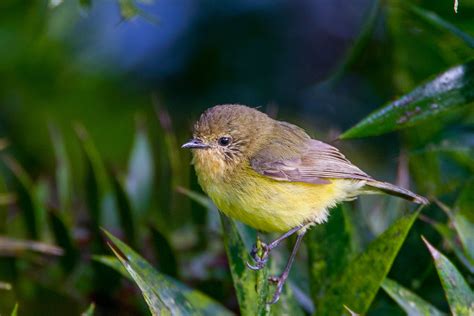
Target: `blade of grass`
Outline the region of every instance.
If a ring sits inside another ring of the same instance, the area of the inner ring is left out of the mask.
[[[142,119],[137,119],[137,126],[131,154],[128,165],[128,170],[125,187],[134,210],[142,217],[149,210],[154,186],[154,173],[155,175],[154,163],[151,144]]]
[[[200,291],[192,289],[175,279],[159,272],[155,270],[155,273],[161,275],[161,277],[167,280],[182,293],[185,298],[197,309],[204,315],[220,315],[224,316],[233,314],[219,303]],[[105,265],[110,267],[118,272],[126,278],[133,281],[133,279],[118,259],[112,256],[94,256],[93,259],[104,264]]]
[[[16,303],[11,313],[11,316],[17,316],[18,312],[18,303]]]
[[[405,288],[396,282],[390,279],[386,278],[382,283],[382,287],[385,292],[410,316],[420,315],[431,316],[436,316],[447,315],[440,311],[435,307],[429,303],[424,300],[416,294]]]
[[[95,312],[95,304],[93,303],[91,303],[89,307],[88,306],[87,310],[82,313],[81,312],[81,316],[93,316]]]
[[[157,272],[143,259],[126,245],[106,231],[105,233],[110,241],[111,248],[117,257],[140,288],[144,297],[148,304],[152,313],[166,313],[186,315],[188,314],[199,315],[208,307],[206,302],[199,302],[199,305],[195,306],[188,300],[184,294],[169,277],[166,277]],[[218,309],[221,315],[227,315],[224,309]]]
[[[467,182],[462,191],[456,202],[455,210],[453,216],[453,223],[456,230],[458,234],[466,254],[470,258],[471,262],[474,262],[474,214],[473,210],[474,200],[474,177]]]
[[[448,244],[448,246],[454,253],[458,258],[463,265],[472,273],[474,273],[474,262],[469,258],[465,256],[464,250],[462,246],[457,238],[457,233],[446,224],[441,223],[437,222],[426,216],[420,214],[420,219],[428,223],[442,236],[444,241]]]
[[[121,228],[125,235],[127,241],[132,247],[137,248],[137,231],[135,227],[135,220],[130,202],[126,193],[122,185],[117,177],[111,174],[110,178],[111,178],[114,191],[115,191],[115,195],[119,218]]]
[[[418,216],[420,208],[418,211],[403,217],[398,220],[368,246],[367,250],[358,256],[351,260],[342,272],[338,280],[334,281],[329,288],[317,307],[317,313],[339,315],[343,313],[344,305],[360,314],[366,313],[370,306],[379,288],[389,271],[391,266],[411,227]]]
[[[41,239],[46,233],[46,215],[45,210],[41,203],[35,191],[35,187],[33,181],[27,173],[16,160],[6,154],[2,156],[4,162],[14,175],[17,181],[18,187],[17,194],[18,192],[18,202],[23,214],[25,225],[28,235],[32,239]]]
[[[252,262],[249,254],[249,250],[245,247],[244,243],[234,221],[221,214],[221,219],[224,242],[230,269],[240,309],[242,315],[270,315],[270,305],[265,304],[270,300],[269,294],[268,271],[265,267],[259,271],[253,271],[247,268],[246,262]]]
[[[422,238],[432,256],[442,285],[446,295],[450,309],[453,315],[470,315],[474,314],[474,293],[470,288],[466,281],[454,265],[441,253],[435,248],[423,237]]]
[[[445,20],[434,12],[424,9],[414,5],[409,6],[411,12],[412,12],[418,17],[432,25],[439,28],[444,29],[450,32],[454,35],[458,37],[466,43],[469,47],[474,48],[474,37],[468,34],[449,22]]]
[[[71,172],[70,163],[65,144],[62,136],[58,129],[52,124],[50,124],[49,127],[54,153],[56,161],[56,185],[58,193],[59,201],[59,209],[62,213],[69,214],[71,209],[72,203],[72,180]]]
[[[454,110],[474,101],[474,61],[472,61],[456,66],[450,69],[419,86],[396,101],[387,104],[369,115],[355,126],[343,133],[339,138],[343,139],[380,135],[389,132],[413,126],[427,120],[441,115],[446,112]]]
[[[150,227],[151,237],[154,250],[159,267],[162,272],[173,277],[178,277],[178,266],[177,258],[172,248],[168,239],[161,231],[154,227]]]
[[[351,248],[351,226],[345,215],[344,206],[340,205],[337,209],[333,210],[327,223],[313,227],[308,233],[306,241],[308,249],[308,254],[310,274],[311,280],[310,284],[313,301],[318,305],[319,302],[334,281],[347,266],[349,260],[352,253]]]
[[[77,264],[79,260],[80,256],[79,250],[75,244],[73,239],[70,233],[70,229],[66,225],[63,220],[61,216],[55,212],[50,212],[49,214],[51,226],[55,241],[64,250],[64,254],[61,258],[61,263],[63,267],[66,272],[71,272]]]
[[[92,222],[92,227],[97,233],[102,222],[102,213],[103,201],[106,195],[110,190],[110,184],[104,164],[100,155],[95,145],[84,127],[79,124],[75,124],[75,130],[80,142],[83,151],[85,155],[87,172],[86,187],[88,208]]]

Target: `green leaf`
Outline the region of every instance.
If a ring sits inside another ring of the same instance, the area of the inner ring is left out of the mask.
[[[394,300],[395,300],[400,307],[410,316],[420,315],[431,316],[440,316],[445,314],[440,311],[435,307],[421,298],[416,294],[405,288],[396,282],[387,278],[382,282],[382,287],[387,294]]]
[[[267,309],[266,302],[269,301],[268,294],[269,289],[267,279],[269,270],[265,268],[259,271],[253,271],[247,268],[246,263],[252,260],[249,254],[250,249],[246,248],[243,237],[240,232],[235,222],[219,212],[221,220],[224,243],[235,289],[240,309],[241,315],[264,315],[269,313],[269,309]],[[203,206],[207,208],[209,212],[217,211],[217,209],[210,199],[202,195],[184,188],[179,188],[179,191]]]
[[[119,180],[115,176],[111,175],[112,183],[115,193],[120,224],[121,228],[125,235],[128,243],[133,247],[137,247],[137,238],[135,225],[135,221],[129,199],[122,185]]]
[[[82,149],[85,155],[87,169],[86,188],[88,209],[92,222],[92,228],[97,233],[99,227],[102,223],[103,206],[105,197],[110,190],[110,184],[106,170],[100,154],[85,128],[81,125],[77,124],[75,127],[76,133],[80,141]]]
[[[39,197],[35,189],[33,181],[27,173],[15,159],[5,154],[2,158],[5,163],[14,175],[17,181],[18,189],[17,188],[18,202],[22,212],[23,212],[23,217],[28,235],[31,239],[40,239],[46,232],[46,212],[40,201]]]
[[[341,315],[344,310],[344,305],[356,312],[360,314],[366,313],[370,306],[381,284],[392,266],[393,262],[411,227],[419,214],[419,210],[403,217],[399,219],[375,240],[368,246],[367,250],[349,262],[346,267],[342,270],[340,277],[335,281],[331,285],[317,307],[317,313],[324,315],[328,314]]]
[[[11,316],[17,316],[18,310],[18,303],[16,303],[11,313]]]
[[[306,244],[308,248],[308,255],[311,281],[310,283],[313,300],[317,306],[319,301],[334,281],[343,271],[347,266],[351,253],[351,232],[352,228],[345,214],[344,206],[340,205],[339,207],[331,211],[331,215],[327,223],[321,225],[317,225],[310,230],[306,239]]]
[[[458,37],[466,43],[469,47],[474,48],[474,38],[460,29],[454,25],[445,20],[435,13],[431,11],[426,10],[416,6],[410,6],[410,10],[418,17],[427,22],[435,26],[446,30],[450,32],[454,35]]]
[[[448,111],[454,110],[473,101],[474,99],[474,61],[471,61],[454,67],[448,70],[416,88],[411,92],[397,100],[389,103],[372,113],[355,126],[341,135],[340,138],[345,139],[378,135],[416,125],[443,114]]]
[[[120,260],[113,256],[105,255],[95,255],[91,257],[93,258],[92,259],[103,264],[103,265],[107,266],[120,273],[124,277],[133,281],[134,280],[127,270],[122,264]]]
[[[457,238],[457,233],[446,224],[437,222],[421,214],[419,218],[428,223],[442,236],[444,241],[446,242],[448,246],[455,254],[463,265],[472,273],[474,273],[474,261],[470,258],[465,255],[464,250],[460,244]]]
[[[142,258],[126,245],[109,233],[105,231],[108,238],[111,242],[109,245],[117,257],[130,275],[139,287],[152,313],[159,315],[164,314],[189,315],[187,314],[200,315],[208,308],[209,301],[192,301],[188,299],[181,289],[178,288],[174,282],[170,281],[170,278],[164,276],[153,269],[149,263]],[[225,309],[217,309],[221,315],[228,315]],[[201,300],[204,297],[200,296]]]
[[[450,309],[453,315],[470,315],[474,314],[474,293],[470,288],[466,281],[454,265],[441,253],[435,248],[423,237],[422,238],[426,245],[432,256],[440,279],[447,298]]]
[[[177,187],[177,191],[185,195],[197,203],[206,208],[210,211],[213,211],[218,212],[218,210],[214,203],[207,197],[203,195],[193,191],[187,189],[182,187]]]
[[[49,128],[56,162],[56,185],[58,193],[59,203],[59,208],[61,212],[68,214],[70,213],[72,202],[72,179],[70,163],[67,153],[66,147],[62,136],[58,129],[54,125],[50,124]]]
[[[73,239],[70,233],[70,229],[66,225],[60,215],[54,212],[50,212],[50,221],[52,230],[56,243],[64,250],[64,254],[61,258],[61,263],[66,272],[71,272],[78,262],[80,257],[79,251],[75,244]]]
[[[126,180],[126,190],[127,192],[134,210],[142,217],[149,209],[154,187],[154,173],[155,175],[152,147],[149,138],[143,124],[139,120],[137,128],[128,166],[128,172]]]
[[[175,279],[159,272],[155,271],[156,274],[167,280],[182,293],[189,302],[204,315],[231,315],[233,314],[220,304],[200,291],[192,289]],[[93,259],[104,264],[105,265],[110,267],[115,270],[128,279],[133,281],[132,277],[121,263],[116,257],[108,256],[93,256]]]
[[[270,305],[265,304],[270,300],[269,295],[268,269],[264,268],[259,271],[252,271],[246,266],[246,262],[252,262],[249,254],[249,250],[245,246],[241,236],[234,221],[226,216],[221,214],[221,219],[224,242],[230,269],[240,309],[241,315],[269,315],[270,311]]]
[[[154,227],[150,227],[151,235],[151,240],[153,247],[155,251],[155,255],[159,266],[159,270],[168,275],[173,277],[177,277],[178,273],[178,268],[179,266],[174,252],[167,237],[158,229]]]
[[[95,312],[95,304],[93,303],[91,303],[87,310],[80,315],[83,316],[93,316]]]
[[[456,202],[455,211],[452,219],[454,227],[457,232],[466,255],[470,263],[470,270],[473,271],[474,259],[474,214],[473,210],[474,200],[474,177],[472,177],[464,187]]]
[[[14,204],[16,201],[16,195],[7,191],[6,180],[4,176],[0,176],[0,234],[6,234],[8,223],[9,212],[8,212],[10,205]]]

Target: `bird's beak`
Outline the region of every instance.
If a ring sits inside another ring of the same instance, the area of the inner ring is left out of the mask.
[[[181,146],[181,148],[198,149],[205,149],[210,147],[210,146],[202,142],[202,140],[198,139],[194,138],[196,139],[192,139]]]

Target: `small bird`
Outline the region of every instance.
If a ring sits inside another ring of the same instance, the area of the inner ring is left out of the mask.
[[[284,270],[280,276],[269,279],[277,284],[270,304],[277,302],[303,237],[309,227],[326,222],[330,209],[340,202],[354,199],[361,194],[385,193],[401,197],[419,204],[428,204],[427,199],[407,190],[385,182],[377,181],[354,165],[336,148],[323,142],[311,138],[302,128],[286,122],[273,119],[264,113],[243,105],[231,104],[214,106],[204,112],[194,126],[193,139],[181,146],[192,150],[193,162],[199,183],[204,191],[224,214],[240,221],[262,232],[279,232],[285,234],[269,244],[262,243],[263,253],[254,246],[251,253],[256,265],[247,264],[249,268],[256,270],[263,268],[271,251],[285,239],[296,232],[297,238],[291,254]]]

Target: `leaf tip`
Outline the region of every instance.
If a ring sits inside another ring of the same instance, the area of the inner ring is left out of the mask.
[[[435,260],[439,258],[440,254],[436,248],[431,245],[423,235],[421,237],[423,241],[427,247],[430,252],[432,256]]]

